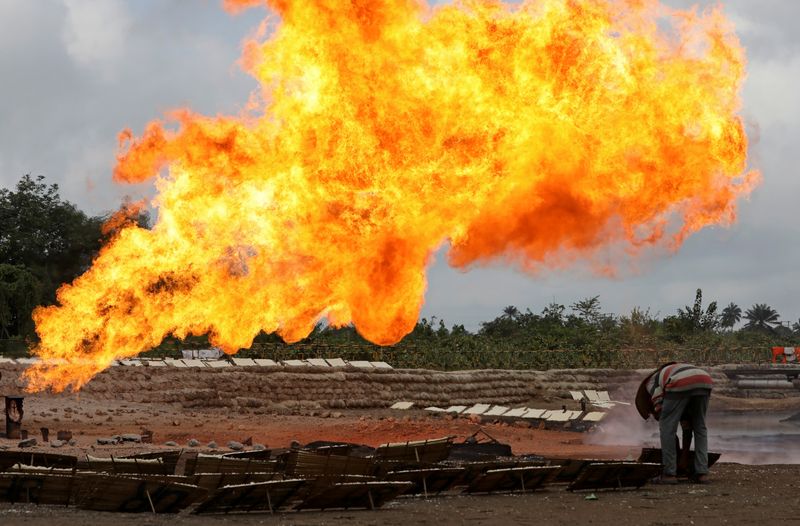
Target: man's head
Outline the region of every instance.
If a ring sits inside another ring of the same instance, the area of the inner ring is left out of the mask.
[[[646,377],[641,383],[637,391],[635,399],[635,405],[637,410],[643,419],[647,420],[651,415],[655,416],[655,409],[652,400],[653,385],[656,379],[656,375],[663,369],[669,365],[673,365],[678,362],[669,362],[660,366]]]
[[[655,371],[642,380],[635,397],[635,407],[644,420],[646,420],[655,412],[651,396],[651,386],[655,375],[657,371]]]

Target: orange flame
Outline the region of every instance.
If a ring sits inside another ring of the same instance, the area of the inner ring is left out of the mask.
[[[603,247],[626,246],[633,252],[651,245],[679,246],[685,237],[707,225],[731,223],[737,199],[757,184],[758,172],[745,172],[747,140],[738,110],[745,56],[727,19],[716,9],[701,13],[673,11],[652,0],[540,0],[511,5],[495,0],[468,0],[433,8],[418,0],[224,0],[230,12],[265,3],[281,17],[266,19],[258,36],[245,44],[242,63],[262,83],[243,116],[207,118],[184,109],[169,115],[172,129],[153,121],[139,139],[124,131],[115,179],[138,183],[169,172],[156,180],[158,220],[151,231],[130,224],[121,229],[84,275],[59,290],[57,306],[37,309],[34,316],[41,342],[34,352],[45,360],[28,371],[29,389],[80,387],[116,359],[130,357],[159,344],[166,335],[210,334],[211,341],[230,353],[249,346],[258,331],[276,332],[289,342],[304,338],[322,317],[337,325],[352,323],[364,337],[382,345],[396,342],[413,329],[423,301],[426,265],[439,246],[450,243],[449,262],[461,268],[504,258],[530,270],[592,258]]]

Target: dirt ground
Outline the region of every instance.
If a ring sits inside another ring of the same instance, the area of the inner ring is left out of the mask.
[[[0,522],[5,526],[44,524],[55,526],[71,526],[113,524],[117,526],[138,525],[212,526],[217,525],[339,525],[435,525],[454,524],[539,525],[543,524],[571,526],[587,524],[616,526],[669,525],[766,524],[800,524],[800,500],[797,494],[800,466],[748,466],[724,463],[713,469],[713,482],[707,485],[648,486],[636,491],[614,491],[596,492],[597,500],[587,500],[588,492],[571,493],[559,488],[524,494],[469,496],[444,496],[427,499],[401,498],[376,511],[341,511],[307,512],[266,515],[197,516],[185,514],[174,516],[155,516],[148,514],[113,514],[82,511],[78,509],[0,504]]]
[[[587,493],[570,493],[558,487],[523,495],[445,496],[430,499],[402,498],[377,511],[332,511],[270,515],[202,517],[183,514],[176,516],[125,515],[87,512],[75,509],[0,504],[0,525],[31,524],[73,525],[90,524],[184,524],[191,525],[242,524],[403,524],[596,524],[600,525],[747,524],[761,522],[800,523],[800,463],[800,426],[781,435],[761,437],[762,419],[777,422],[786,415],[800,411],[800,398],[732,398],[722,395],[714,397],[711,408],[711,439],[719,445],[737,444],[738,437],[745,437],[749,448],[764,442],[771,453],[754,461],[779,463],[775,465],[751,465],[725,463],[725,459],[748,462],[744,456],[723,452],[722,464],[713,467],[710,485],[648,486],[639,491],[599,492],[597,500],[586,500]],[[654,445],[655,424],[642,422],[628,405],[617,407],[601,430],[588,433],[543,429],[525,423],[436,415],[421,410],[399,411],[382,408],[362,409],[327,409],[257,413],[216,406],[187,408],[175,403],[138,402],[82,393],[63,395],[28,395],[25,400],[25,427],[33,437],[41,438],[40,428],[72,431],[77,445],[55,449],[41,442],[34,450],[94,456],[119,455],[168,447],[164,442],[173,441],[185,449],[190,438],[203,444],[197,450],[209,453],[208,442],[217,442],[219,452],[229,451],[226,443],[252,438],[253,443],[273,448],[287,447],[295,440],[303,444],[318,440],[341,441],[377,446],[382,443],[453,436],[457,442],[482,429],[501,442],[510,444],[515,454],[536,454],[548,457],[635,459],[643,446]],[[96,439],[126,433],[138,433],[145,428],[154,433],[153,445],[99,446]],[[560,407],[564,401],[544,392],[536,407]],[[0,438],[0,448],[15,448],[18,442]],[[785,437],[789,444],[775,443],[775,436]]]

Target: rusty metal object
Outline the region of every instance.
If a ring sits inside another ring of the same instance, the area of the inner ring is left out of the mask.
[[[11,439],[22,439],[22,432],[23,406],[24,397],[14,396],[5,396],[6,428],[6,438]]]

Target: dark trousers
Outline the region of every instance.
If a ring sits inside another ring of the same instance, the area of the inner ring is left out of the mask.
[[[696,395],[683,397],[664,398],[659,423],[663,473],[669,476],[676,475],[677,467],[676,432],[682,416],[690,421],[694,437],[694,474],[708,474],[708,437],[705,419],[709,401],[709,395]]]

